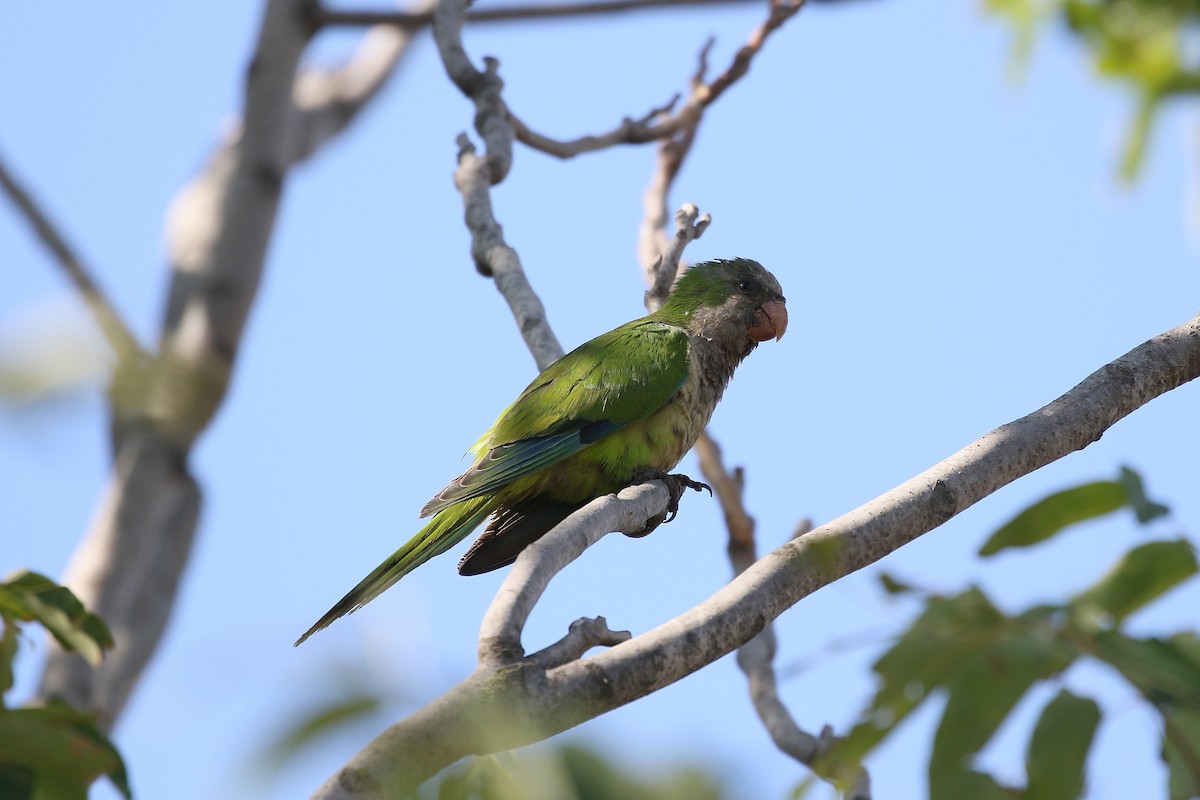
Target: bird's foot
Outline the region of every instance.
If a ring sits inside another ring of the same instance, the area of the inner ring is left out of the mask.
[[[679,473],[668,473],[658,468],[642,468],[634,472],[631,486],[656,480],[661,480],[669,490],[669,499],[666,509],[662,514],[648,520],[645,527],[638,532],[624,534],[632,538],[640,538],[649,534],[661,524],[671,522],[678,514],[680,500],[685,490],[690,489],[697,491],[707,490],[712,496],[712,488],[707,484],[693,480],[689,476]]]

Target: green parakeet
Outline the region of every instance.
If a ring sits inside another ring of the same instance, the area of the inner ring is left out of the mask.
[[[476,462],[425,505],[419,516],[433,519],[343,598],[295,643],[299,644],[336,619],[365,605],[425,561],[452,548],[490,516],[492,520],[458,565],[460,574],[474,575],[513,563],[520,551],[592,499],[619,491],[646,474],[663,474],[677,464],[705,428],[735,368],[760,342],[783,337],[788,321],[785,299],[775,277],[754,260],[736,259],[698,263],[680,277],[662,308],[591,340],[572,351],[538,375],[472,448]]]

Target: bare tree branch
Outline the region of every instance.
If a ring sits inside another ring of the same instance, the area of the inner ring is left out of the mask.
[[[663,260],[671,245],[665,231],[670,218],[669,205],[670,189],[693,143],[702,115],[702,109],[689,103],[690,112],[677,114],[673,119],[680,121],[681,126],[667,134],[659,143],[655,169],[643,197],[643,215],[638,237],[638,252],[649,288],[645,301],[648,305],[653,302],[661,303],[665,296],[661,292],[661,285],[666,284],[668,289],[678,273],[678,267],[667,277],[668,270],[663,268]],[[701,49],[696,70],[690,81],[692,97],[695,98],[699,87],[704,85],[708,54],[714,41],[710,38]]]
[[[581,16],[612,15],[617,13],[675,7],[689,8],[698,6],[721,5],[757,4],[756,0],[596,0],[592,2],[503,6],[468,10],[465,17],[468,22],[481,23],[572,18]],[[343,10],[321,7],[316,11],[314,18],[317,24],[323,26],[361,26],[388,25],[413,30],[432,24],[432,13],[367,10]]]
[[[712,220],[706,213],[702,218],[694,204],[685,204],[676,215],[676,235],[668,241],[665,228],[670,189],[693,143],[701,117],[702,106],[696,105],[696,111],[680,130],[672,133],[660,143],[655,172],[643,198],[644,212],[639,238],[639,250],[645,272],[647,308],[655,309],[665,301],[679,273],[683,248],[703,233]],[[778,747],[810,767],[832,739],[831,732],[821,740],[801,730],[778,697],[773,664],[776,645],[773,627],[769,624],[738,651],[738,662],[748,679],[754,706]],[[718,445],[705,431],[695,444],[703,473],[716,492],[725,515],[729,538],[728,552],[737,576],[755,561],[754,523],[742,504],[743,473],[739,467],[731,477],[723,466]],[[744,67],[761,46],[767,34],[785,20],[773,2],[771,16],[740,52],[733,66],[713,83],[725,88],[738,78],[731,72],[736,68],[744,75]],[[700,51],[697,69],[691,81],[692,100],[709,96],[706,81],[711,38]],[[865,770],[862,781],[855,788],[854,800],[870,800]]]
[[[777,650],[777,641],[772,624],[768,623],[758,634],[737,650],[737,664],[746,676],[753,705],[773,741],[780,750],[811,769],[837,740],[828,724],[815,736],[801,729],[780,697],[773,663]],[[735,578],[757,561],[754,520],[745,509],[743,497],[745,483],[743,468],[737,467],[731,475],[723,463],[720,447],[706,432],[700,437],[695,448],[706,480],[711,484],[722,506],[729,535],[728,554]],[[870,780],[865,770],[860,770],[858,779],[846,794],[846,800],[870,800]],[[811,531],[811,522],[806,519],[799,523],[792,537],[797,538]]]
[[[485,159],[491,175],[491,183],[496,184],[503,180],[511,166],[513,134],[506,107],[501,96],[503,82],[498,73],[499,61],[491,57],[484,57],[485,71],[481,72],[474,67],[462,44],[462,29],[465,19],[465,0],[438,3],[434,18],[434,38],[447,73],[451,80],[476,107],[475,126],[485,145]]]
[[[302,161],[339,134],[380,91],[396,71],[416,32],[385,25],[367,30],[353,58],[337,69],[302,69],[297,77],[293,93],[295,118],[289,127],[289,143],[292,149],[288,156],[289,164]],[[430,15],[437,0],[420,0],[417,6]]]
[[[611,532],[635,533],[645,528],[647,521],[661,514],[666,507],[669,495],[661,480],[627,487],[618,494],[598,498],[574,513],[548,533],[529,545],[518,558],[483,618],[479,640],[480,665],[498,666],[517,662],[525,656],[520,636],[529,615],[554,576],[583,553],[589,547]]]
[[[224,397],[247,318],[256,295],[287,172],[291,166],[340,131],[376,93],[404,49],[409,36],[393,29],[371,34],[349,65],[325,77],[312,72],[297,77],[297,66],[313,32],[307,0],[269,0],[247,78],[243,121],[218,149],[202,173],[178,194],[167,221],[168,257],[174,271],[156,363],[139,384],[128,388],[113,408],[114,467],[108,487],[88,531],[67,568],[64,582],[112,628],[117,646],[95,671],[77,656],[52,646],[41,682],[40,695],[97,711],[102,727],[112,727],[161,638],[171,613],[196,530],[202,494],[187,465],[191,445],[212,419]]]
[[[580,658],[590,649],[597,646],[614,646],[630,639],[632,634],[627,631],[614,631],[610,630],[604,617],[582,618],[571,624],[568,634],[561,640],[529,656],[530,660],[546,671]]]
[[[486,72],[480,72],[473,66],[462,45],[461,35],[466,3],[461,0],[445,0],[439,4],[435,16],[434,35],[447,75],[476,106],[475,125],[485,143],[485,153],[481,157],[465,133],[458,137],[459,151],[455,182],[463,198],[466,223],[472,237],[471,251],[478,271],[485,276],[493,277],[497,288],[508,303],[527,346],[542,371],[565,353],[548,322],[544,306],[530,285],[516,251],[504,241],[503,231],[492,210],[490,187],[503,179],[511,166],[513,133],[501,94],[503,83],[498,74],[498,60],[485,58]]]
[[[29,191],[25,189],[0,158],[0,184],[22,216],[29,222],[39,240],[50,252],[84,300],[99,327],[119,361],[133,359],[143,355],[140,346],[120,315],[66,239]]]
[[[755,522],[746,510],[743,502],[744,482],[744,471],[742,467],[736,467],[731,475],[724,466],[721,449],[715,440],[706,431],[698,438],[695,449],[702,472],[719,500],[724,516],[729,537],[727,551],[736,576],[757,560],[755,533]],[[803,520],[794,536],[802,535],[812,529],[809,520]]]
[[[483,663],[469,678],[423,709],[389,728],[327,781],[312,797],[322,800],[397,796],[409,792],[442,768],[467,755],[499,751],[546,738],[671,684],[752,640],[767,623],[817,589],[870,564],[934,528],[1004,486],[1099,439],[1106,429],[1154,398],[1200,376],[1200,319],[1200,315],[1105,365],[1058,399],[1026,416],[998,428],[919,475],[861,507],[771,552],[700,605],[644,634],[598,654],[546,671],[527,659],[497,669]]]
[[[603,134],[585,136],[569,141],[559,141],[533,131],[511,111],[509,115],[517,139],[531,148],[562,159],[568,159],[584,153],[597,151],[621,144],[639,144],[654,141],[670,133],[673,127],[655,123],[655,121],[670,114],[681,97],[677,93],[667,104],[652,109],[642,117],[635,120],[627,117],[613,130]]]
[[[771,0],[769,16],[751,35],[747,43],[737,52],[728,68],[711,82],[704,82],[708,54],[714,42],[710,39],[701,51],[699,70],[691,83],[691,90],[687,101],[678,112],[657,114],[651,113],[636,121],[626,118],[614,131],[596,136],[587,136],[569,141],[559,141],[535,132],[526,124],[515,119],[513,123],[520,141],[530,147],[561,159],[619,144],[640,143],[659,140],[676,142],[675,170],[688,149],[704,110],[713,103],[729,88],[748,73],[751,63],[765,43],[766,39],[804,6],[806,0]],[[674,101],[659,111],[669,112],[676,105]],[[668,185],[673,178],[672,174],[664,179]],[[663,159],[665,166],[671,163]],[[659,226],[665,225],[665,218]]]
[[[711,216],[706,213],[701,215],[698,208],[692,203],[685,203],[676,214],[676,232],[660,256],[648,265],[646,279],[650,287],[644,297],[644,304],[650,310],[655,310],[665,302],[680,272],[680,262],[684,248],[691,242],[699,238],[711,223]]]

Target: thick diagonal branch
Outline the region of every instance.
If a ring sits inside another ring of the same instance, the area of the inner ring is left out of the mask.
[[[819,588],[868,565],[926,533],[1002,487],[1099,439],[1109,427],[1151,400],[1200,376],[1200,321],[1200,316],[1147,342],[1100,369],[1058,399],[1024,417],[997,428],[926,471],[863,506],[808,533],[765,556],[700,605],[646,633],[596,655],[545,671],[527,659],[497,669],[484,663],[468,679],[425,708],[389,728],[335,774],[312,796],[321,800],[400,796],[463,756],[504,750],[551,736],[673,683],[747,643],[783,612]],[[576,545],[563,542],[564,558]],[[590,540],[591,532],[577,534]]]

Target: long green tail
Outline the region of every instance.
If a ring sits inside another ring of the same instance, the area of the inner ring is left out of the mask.
[[[294,643],[298,646],[316,632],[323,629],[339,618],[360,608],[378,596],[415,568],[456,545],[480,524],[490,513],[489,503],[492,499],[489,494],[457,503],[436,514],[430,522],[349,592]]]

